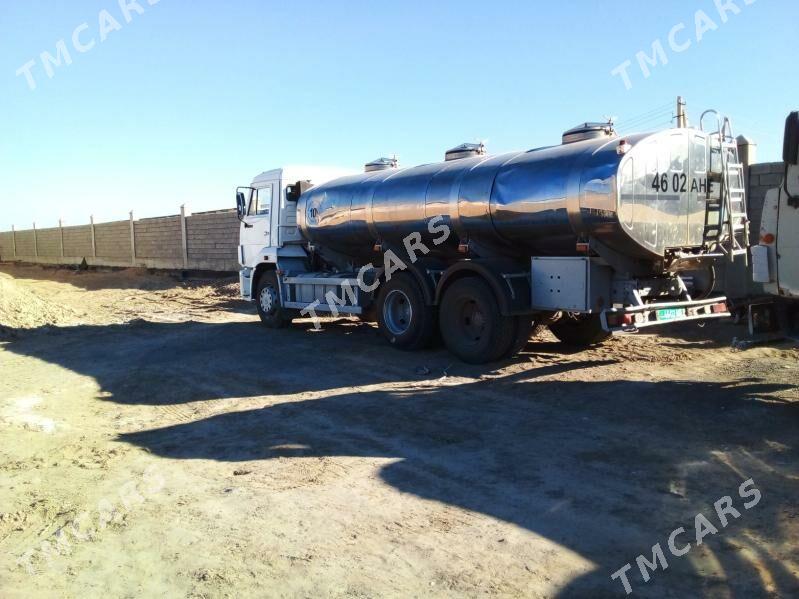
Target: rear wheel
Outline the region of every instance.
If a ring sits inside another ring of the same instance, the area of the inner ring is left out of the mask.
[[[257,286],[255,299],[259,316],[263,325],[269,328],[282,328],[291,322],[291,315],[281,306],[279,289],[277,277],[274,271],[264,272],[260,278]]]
[[[435,308],[426,304],[423,293],[411,275],[401,273],[394,276],[382,285],[376,302],[378,327],[382,335],[394,346],[403,350],[414,350],[429,346],[436,330],[435,315]]]
[[[514,335],[514,339],[509,350],[504,357],[512,357],[524,350],[530,339],[540,331],[543,327],[529,316],[519,316],[514,318],[516,321]]]
[[[359,315],[356,316],[361,322],[370,323],[377,323],[377,312],[374,304],[372,304]]]
[[[574,347],[587,347],[601,343],[612,335],[602,328],[600,316],[596,314],[588,314],[564,313],[557,321],[549,325],[550,330],[561,342]]]
[[[777,302],[775,308],[778,330],[791,336],[799,334],[799,306],[794,302],[785,300]]]
[[[514,317],[501,316],[498,303],[491,289],[482,279],[470,277],[455,281],[446,291],[442,301],[440,313],[440,327],[445,345],[452,353],[465,362],[475,364],[493,362],[507,355],[513,347],[515,341],[529,337],[529,330]]]

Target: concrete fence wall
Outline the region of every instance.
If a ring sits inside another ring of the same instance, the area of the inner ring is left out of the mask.
[[[21,231],[15,233],[16,255],[18,257],[27,257],[32,258],[36,256],[35,231],[31,230]]]
[[[238,264],[238,244],[240,224],[235,210],[195,214],[187,218],[187,245],[190,267],[195,269],[208,270],[225,270],[227,265],[234,263]]]
[[[64,256],[93,256],[92,233],[91,225],[84,225],[82,226],[72,226],[63,228],[64,244]]]
[[[95,225],[95,238],[96,258],[107,259],[106,263],[112,265],[116,262],[131,264],[133,259],[131,240],[130,221],[114,221],[116,222],[104,223]]]
[[[10,232],[0,232],[0,257],[5,256],[13,256],[15,252],[14,251],[14,247],[13,234]]]
[[[162,269],[233,271],[238,270],[238,250],[239,222],[234,209],[136,220],[128,220],[75,226],[0,232],[0,261],[68,265],[80,264],[84,259],[91,266],[127,267],[131,266]]]
[[[60,257],[61,253],[61,240],[60,229],[56,228],[40,229],[36,232],[37,250],[39,256],[44,257]]]
[[[162,258],[182,260],[183,254],[183,246],[180,216],[174,216],[142,220],[134,223],[135,232],[136,256],[142,258],[158,259]]]

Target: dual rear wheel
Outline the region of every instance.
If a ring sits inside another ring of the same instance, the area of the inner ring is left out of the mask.
[[[439,308],[427,304],[416,280],[409,274],[403,273],[384,283],[377,299],[377,317],[379,330],[389,343],[400,349],[413,350],[431,346],[441,337],[449,350],[463,361],[476,364],[496,361],[518,353],[526,344],[533,331],[533,321],[527,316],[502,316],[497,299],[488,284],[479,278],[471,277],[455,281],[447,290]]]
[[[445,292],[440,308],[440,327],[443,339],[448,349],[465,362],[475,364],[493,362],[509,356],[520,351],[529,339],[532,323],[529,318],[517,316],[503,316],[494,293],[485,281],[474,276],[455,281]]]
[[[495,294],[486,282],[477,278],[467,278],[456,281],[446,292],[441,305],[440,319],[442,335],[449,350],[467,363],[486,363],[516,355],[525,347],[529,339],[542,326],[535,323],[530,316],[502,316]],[[564,344],[578,349],[600,344],[612,335],[603,329],[599,315],[589,314],[563,313],[558,320],[549,325],[551,332]]]
[[[550,330],[562,343],[573,347],[582,348],[600,344],[612,335],[603,329],[599,315],[595,314],[590,315],[564,312],[557,321],[549,325]]]

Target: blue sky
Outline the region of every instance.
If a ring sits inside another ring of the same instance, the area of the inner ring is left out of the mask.
[[[465,141],[485,140],[492,153],[558,143],[562,131],[580,122],[615,115],[621,128],[645,129],[666,127],[676,95],[684,95],[694,121],[705,107],[718,108],[732,117],[736,133],[745,133],[758,142],[760,161],[780,159],[783,118],[799,105],[795,37],[799,5],[795,0],[733,0],[740,14],[728,8],[724,21],[712,0],[531,2],[474,1],[318,2],[220,1],[138,0],[144,15],[131,8],[129,24],[117,0],[4,1],[0,5],[0,229],[55,225],[61,216],[67,224],[126,218],[129,210],[141,217],[176,213],[181,203],[196,211],[232,206],[234,189],[261,171],[291,163],[357,166],[382,155],[397,154],[404,166],[440,160],[444,150]],[[645,79],[636,56],[640,50],[651,56],[654,41],[660,40],[668,64],[656,64]],[[63,39],[72,61],[46,74],[40,53],[56,54],[57,42]],[[630,89],[610,71],[629,59]],[[35,91],[17,71],[31,60]]]

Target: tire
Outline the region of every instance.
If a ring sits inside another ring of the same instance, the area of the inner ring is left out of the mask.
[[[490,287],[481,278],[469,277],[455,281],[445,292],[440,309],[440,327],[443,340],[449,351],[466,363],[475,364],[483,364],[496,361],[507,355],[513,348],[514,342],[525,337],[525,325],[518,322],[516,317],[507,317],[500,314],[499,304]]]
[[[794,336],[799,334],[799,305],[792,301],[786,300],[781,301],[777,301],[774,309],[776,324],[779,331],[789,336]]]
[[[291,322],[291,316],[280,304],[280,297],[277,277],[275,271],[269,271],[264,273],[259,279],[256,291],[255,300],[259,317],[262,323],[265,327],[274,329],[286,327]]]
[[[376,307],[378,328],[383,337],[393,346],[399,349],[409,351],[429,347],[436,330],[436,312],[434,307],[426,304],[422,291],[412,276],[406,273],[395,274],[389,281],[382,284],[377,298]]]
[[[561,318],[549,326],[552,333],[563,343],[572,347],[583,348],[599,344],[609,338],[611,334],[603,329],[599,315],[584,315],[565,313]]]
[[[514,318],[516,319],[513,342],[510,348],[504,357],[508,358],[512,358],[525,349],[531,337],[537,334],[543,327],[528,316],[519,316]]]
[[[377,323],[377,311],[374,303],[361,314],[356,316],[360,321],[366,323]]]

